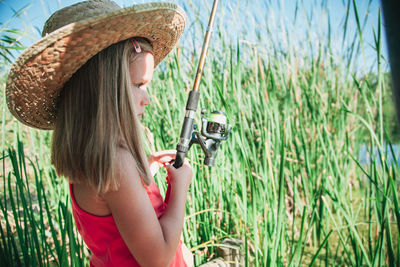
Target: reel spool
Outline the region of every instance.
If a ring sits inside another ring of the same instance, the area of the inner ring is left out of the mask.
[[[204,116],[208,110],[203,109],[201,113],[202,117],[202,125],[201,132],[196,131],[198,125],[194,124],[192,136],[189,147],[194,144],[199,144],[205,154],[204,164],[208,166],[214,166],[215,158],[219,147],[222,141],[227,139],[232,128],[227,119],[226,114],[220,111],[214,111],[210,113],[209,117]]]

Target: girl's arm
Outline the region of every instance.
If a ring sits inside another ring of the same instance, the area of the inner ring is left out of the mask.
[[[118,154],[119,160],[119,164],[117,168],[117,176],[119,184],[119,190],[108,192],[102,195],[110,210],[123,239],[134,257],[141,266],[168,266],[172,260],[176,252],[182,229],[187,191],[192,177],[192,171],[190,165],[186,162],[181,168],[176,169],[172,166],[167,166],[167,171],[170,179],[171,187],[171,193],[168,205],[162,217],[158,219],[145,189],[140,178],[133,159],[128,151],[121,149]]]

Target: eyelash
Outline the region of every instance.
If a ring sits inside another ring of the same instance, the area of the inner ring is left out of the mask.
[[[144,83],[141,83],[133,85],[138,88],[140,88],[145,85]]]

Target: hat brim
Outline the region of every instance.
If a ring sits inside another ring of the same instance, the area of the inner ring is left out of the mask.
[[[52,129],[55,123],[56,115],[56,99],[64,85],[75,72],[92,57],[109,46],[123,40],[134,37],[142,37],[147,39],[152,43],[155,65],[156,67],[161,61],[175,46],[184,30],[186,22],[185,12],[177,5],[169,3],[152,3],[143,4],[121,9],[101,16],[69,24],[45,36],[35,44],[25,50],[18,58],[11,68],[6,85],[6,96],[9,109],[16,118],[28,126],[41,129]]]

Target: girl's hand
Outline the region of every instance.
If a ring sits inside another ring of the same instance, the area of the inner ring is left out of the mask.
[[[171,164],[166,164],[166,168],[168,175],[169,181],[171,185],[172,188],[180,189],[184,189],[185,193],[188,189],[192,179],[193,173],[192,168],[187,159],[185,159],[181,167],[177,169]]]
[[[176,158],[176,150],[163,150],[165,151],[160,151],[155,153],[148,158],[148,162],[149,166],[152,176],[154,176],[158,171],[160,167],[165,167],[167,163],[169,163]]]

